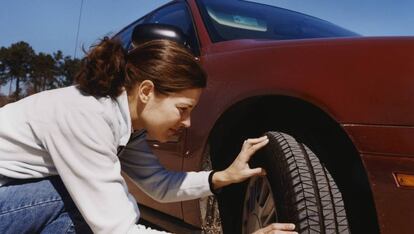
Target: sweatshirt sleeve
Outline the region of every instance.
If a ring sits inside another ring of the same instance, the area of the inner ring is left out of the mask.
[[[42,139],[45,149],[49,152],[57,171],[73,200],[87,223],[95,233],[135,233],[139,231],[135,224],[139,216],[139,212],[134,198],[128,192],[126,184],[120,173],[120,163],[116,153],[117,142],[110,121],[106,119],[102,113],[83,110],[67,111],[63,114],[58,114],[55,122],[42,125],[44,135]]]
[[[162,202],[170,202],[190,200],[212,195],[209,184],[208,179],[210,171],[192,172],[177,172],[166,170],[160,163],[157,157],[153,154],[146,141],[145,131],[138,136],[133,137],[119,155],[121,161],[122,169],[143,191],[155,200]]]

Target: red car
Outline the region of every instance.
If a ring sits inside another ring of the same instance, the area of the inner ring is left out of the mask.
[[[131,183],[129,188],[139,202],[145,220],[176,233],[199,232],[249,233],[272,222],[294,222],[301,233],[413,233],[414,214],[414,37],[364,37],[323,20],[284,9],[246,1],[232,1],[187,0],[171,2],[157,9],[128,26],[116,35],[128,49],[145,37],[172,38],[188,46],[199,59],[209,76],[208,85],[192,115],[192,126],[179,137],[163,144],[149,140],[155,152],[166,167],[172,170],[194,171],[226,168],[238,153],[244,139],[267,134],[271,140],[268,146],[256,155],[251,163],[266,168],[267,176],[223,189],[218,197],[180,203],[160,204],[149,198]]]

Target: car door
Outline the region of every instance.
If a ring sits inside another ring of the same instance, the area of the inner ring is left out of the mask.
[[[197,39],[188,6],[184,1],[174,1],[159,8],[135,22],[115,36],[122,41],[124,48],[131,49],[131,37],[134,27],[139,24],[152,23],[166,24],[175,26],[181,29],[187,36],[189,44],[194,54],[199,54],[199,48]],[[177,171],[181,171],[185,154],[184,150],[186,134],[186,130],[180,135],[172,139],[165,143],[158,142],[152,139],[148,139],[148,142],[164,167],[170,170]],[[129,187],[131,192],[135,197],[139,203],[178,218],[183,219],[181,202],[169,203],[159,203],[152,199],[131,183],[129,182]]]

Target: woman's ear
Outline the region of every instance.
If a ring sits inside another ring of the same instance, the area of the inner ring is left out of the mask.
[[[138,96],[141,102],[143,103],[147,103],[150,98],[154,95],[155,87],[153,82],[149,80],[145,80],[141,82],[138,89]]]

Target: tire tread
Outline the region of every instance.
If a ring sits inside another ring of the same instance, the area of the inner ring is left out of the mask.
[[[349,229],[342,197],[341,194],[332,177],[313,152],[308,147],[303,144],[298,142],[291,136],[280,132],[268,132],[267,135],[276,142],[279,153],[280,161],[283,166],[280,166],[282,177],[289,178],[291,184],[285,185],[289,187],[286,197],[291,200],[292,209],[290,209],[291,219],[295,221],[299,233],[349,233]]]

